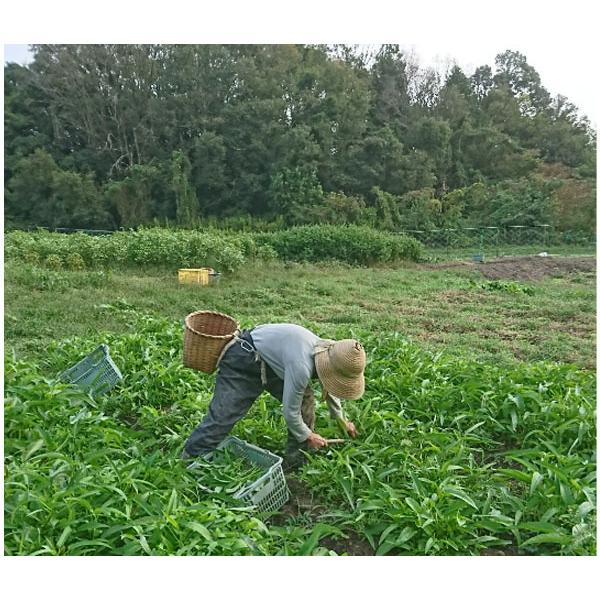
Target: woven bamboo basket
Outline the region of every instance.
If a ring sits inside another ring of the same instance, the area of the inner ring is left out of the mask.
[[[224,347],[234,336],[239,330],[239,324],[231,317],[222,313],[211,311],[198,311],[188,315],[185,320],[183,348],[183,362],[185,366],[211,374],[216,368],[218,359]]]

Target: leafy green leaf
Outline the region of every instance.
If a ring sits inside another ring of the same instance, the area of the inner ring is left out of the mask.
[[[543,476],[537,471],[532,474],[531,480],[530,491],[530,495],[533,495],[534,492],[542,481],[543,481]]]
[[[44,439],[40,438],[30,445],[23,457],[23,460],[27,460],[44,445]]]
[[[208,529],[208,528],[200,523],[194,522],[188,522],[184,525],[188,528],[198,533],[208,541],[211,542],[213,538]]]
[[[571,536],[554,533],[543,533],[528,539],[519,546],[523,547],[536,544],[558,544],[562,546],[569,544],[572,540]]]
[[[463,491],[458,489],[449,487],[445,487],[445,492],[453,496],[462,500],[477,510],[479,507],[471,497]]]
[[[316,547],[323,536],[334,534],[341,534],[342,532],[336,527],[321,523],[317,523],[314,527],[310,535],[302,545],[299,550],[299,555],[310,555]]]
[[[62,547],[66,541],[70,534],[72,530],[71,526],[67,525],[64,529],[59,538],[57,542],[57,548],[62,548]]]

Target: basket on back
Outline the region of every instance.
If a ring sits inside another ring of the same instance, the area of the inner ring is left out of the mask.
[[[185,320],[183,351],[183,362],[185,366],[211,374],[216,368],[219,356],[226,344],[230,342],[239,331],[239,324],[231,317],[222,313],[211,311],[198,311],[188,315]]]

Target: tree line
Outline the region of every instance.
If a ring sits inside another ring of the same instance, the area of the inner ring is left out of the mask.
[[[511,49],[497,55],[494,66],[482,65],[468,76],[457,64],[445,72],[421,66],[396,45],[382,45],[375,51],[343,45],[106,45],[33,45],[33,61],[26,67],[11,62],[5,66],[5,221],[10,226],[127,228],[153,224],[175,224],[188,228],[207,220],[224,223],[274,223],[280,226],[325,222],[367,224],[389,229],[478,224],[553,224],[565,230],[595,230],[595,135],[588,120],[563,96],[552,97],[524,55]]]

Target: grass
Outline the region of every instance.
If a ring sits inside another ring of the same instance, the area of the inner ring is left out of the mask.
[[[509,364],[514,361],[557,360],[592,368],[595,364],[595,288],[593,275],[577,274],[542,280],[529,285],[534,290],[531,295],[479,288],[473,283],[483,281],[481,275],[466,266],[461,269],[425,269],[413,264],[396,267],[356,268],[345,266],[285,265],[278,263],[249,265],[234,275],[224,276],[218,285],[207,287],[178,285],[175,271],[167,269],[130,269],[111,272],[55,272],[8,262],[5,269],[5,332],[7,348],[26,358],[42,357],[50,341],[67,337],[96,335],[99,330],[116,332],[132,330],[131,314],[121,308],[181,320],[190,312],[205,307],[236,316],[244,327],[271,321],[300,323],[324,336],[335,338],[348,328],[357,335],[397,332],[432,350],[445,350],[457,355]]]

